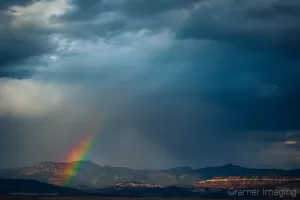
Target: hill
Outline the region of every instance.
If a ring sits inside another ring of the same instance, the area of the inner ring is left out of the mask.
[[[245,176],[285,176],[300,177],[300,170],[261,169],[253,169],[232,165],[231,164],[217,167],[209,167],[198,169],[193,169],[189,167],[181,167],[164,170],[136,170],[128,168],[120,167],[101,166],[89,161],[77,161],[72,163],[46,162],[39,163],[33,166],[0,170],[0,176],[4,176],[8,178],[28,179],[32,179],[47,183],[50,183],[56,185],[62,185],[62,181],[68,176],[73,175],[70,183],[66,186],[80,188],[89,189],[114,185],[115,183],[136,181],[137,182],[143,182],[149,184],[155,184],[163,186],[188,186],[192,187],[197,183],[201,181],[210,179],[214,177]],[[79,170],[72,174],[70,171],[70,165],[79,165]]]
[[[37,180],[23,179],[0,179],[0,194],[24,193],[26,194],[30,193],[31,194],[51,194],[56,193],[60,195],[76,195],[83,194],[78,190],[64,187],[60,187],[53,185],[40,182],[36,181]]]

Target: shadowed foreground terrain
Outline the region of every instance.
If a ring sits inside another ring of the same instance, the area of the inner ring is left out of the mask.
[[[230,200],[236,200],[262,199],[260,198],[214,198],[196,198],[198,197],[192,198],[194,197],[186,198],[175,197],[169,198],[154,197],[142,198],[126,198],[106,197],[22,197],[4,196],[0,196],[0,200],[212,200],[210,199],[219,200],[223,199]],[[294,199],[292,198],[276,198],[272,197],[274,198],[261,198],[265,200],[278,199]]]

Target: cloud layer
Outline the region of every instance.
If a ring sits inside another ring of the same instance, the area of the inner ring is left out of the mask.
[[[298,89],[300,85],[298,78],[299,72],[298,45],[299,4],[294,1],[271,0],[265,1],[204,0],[182,1],[159,0],[155,2],[131,0],[92,1],[42,0],[31,2],[5,1],[0,4],[0,13],[4,26],[0,28],[0,84],[0,125],[5,128],[0,137],[1,145],[0,158],[6,160],[6,166],[29,164],[43,160],[64,160],[69,149],[85,135],[97,135],[95,145],[88,157],[97,163],[138,168],[162,168],[182,165],[196,167],[232,163],[246,166],[294,168],[299,164],[299,124],[296,117],[300,111]]]

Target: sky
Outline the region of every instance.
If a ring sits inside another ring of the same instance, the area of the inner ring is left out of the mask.
[[[86,136],[93,136],[94,143],[86,158],[100,165],[122,166],[138,169],[158,169],[182,166],[200,167],[224,165],[230,163],[247,167],[276,168],[288,169],[300,167],[300,94],[300,58],[300,2],[292,0],[89,0],[0,0],[0,167],[24,166],[43,161],[65,161],[69,150]]]

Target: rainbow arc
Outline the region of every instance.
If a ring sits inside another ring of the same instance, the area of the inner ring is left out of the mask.
[[[93,136],[85,136],[71,151],[68,156],[67,161],[70,164],[68,164],[66,169],[65,170],[65,177],[63,181],[63,185],[66,185],[71,181],[72,177],[76,176],[80,168],[81,161],[86,159],[88,153],[92,147],[93,145],[93,140],[94,140]]]

